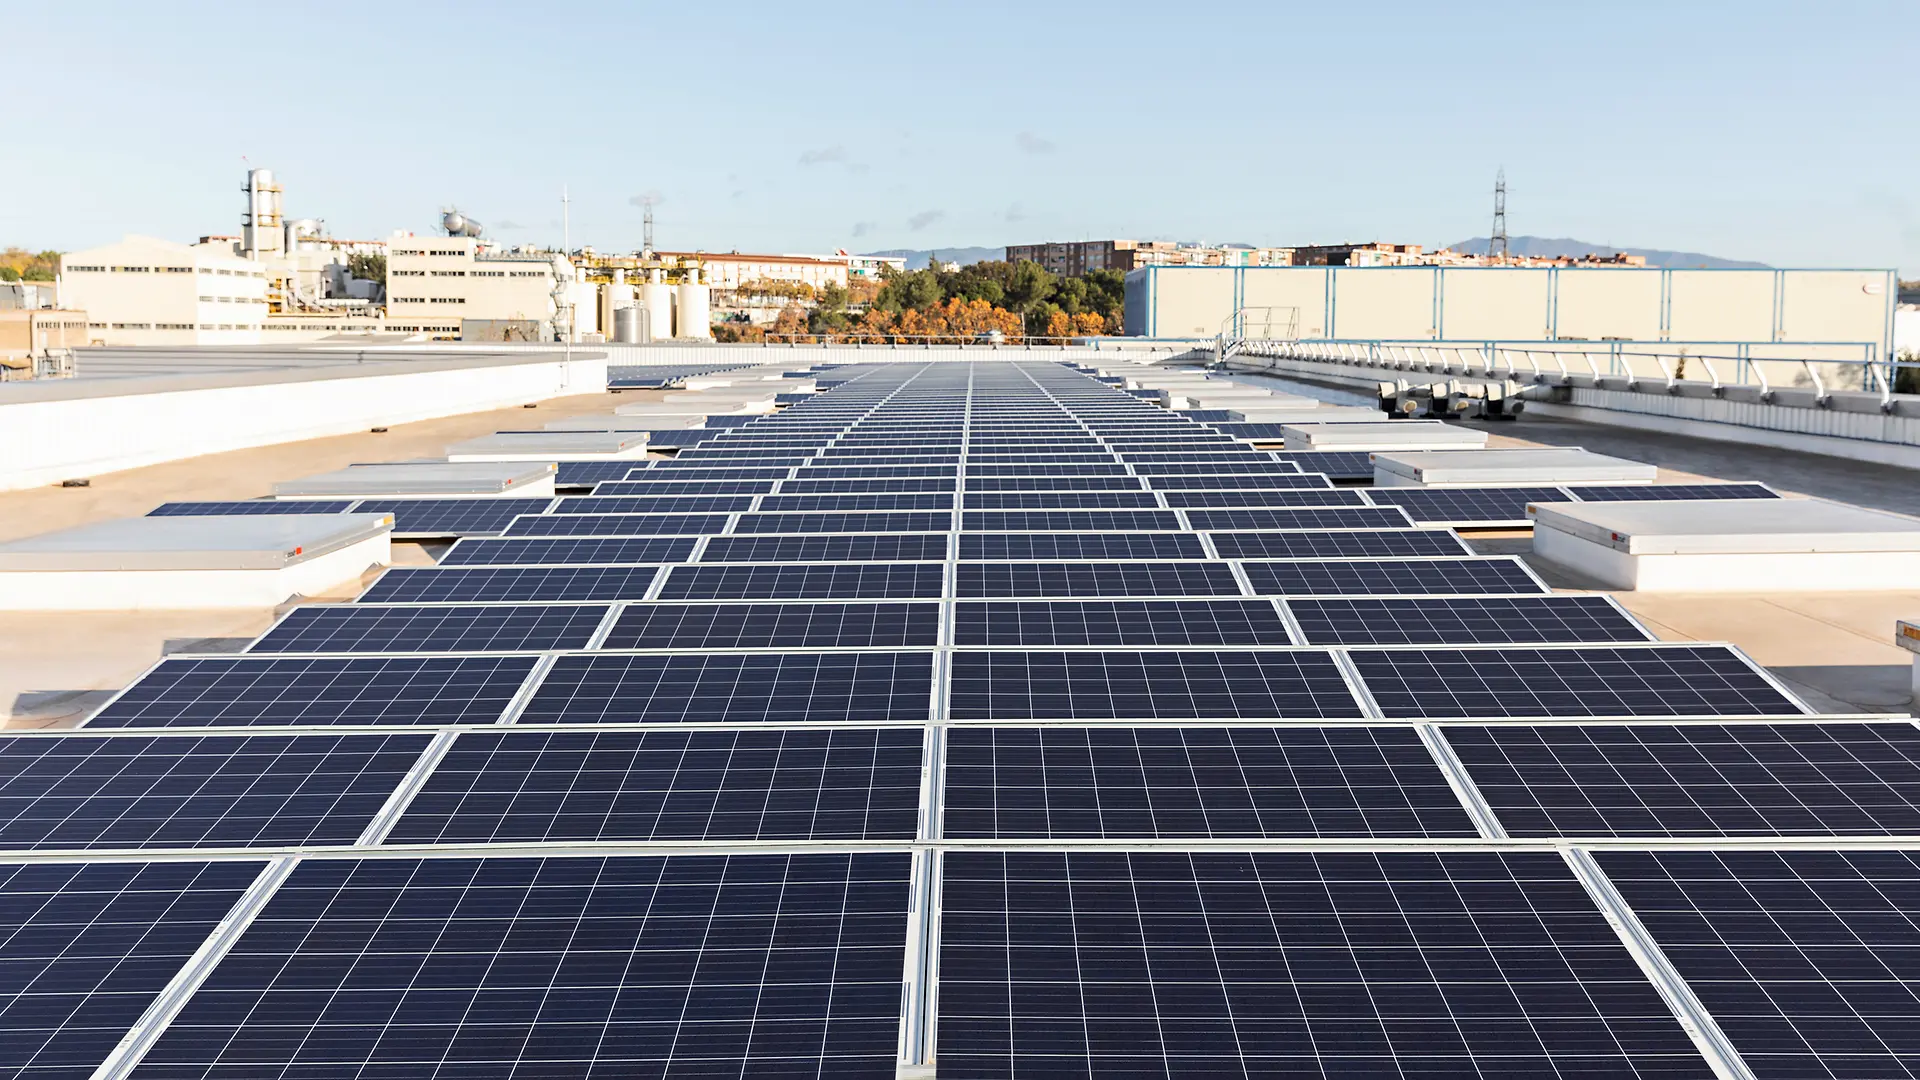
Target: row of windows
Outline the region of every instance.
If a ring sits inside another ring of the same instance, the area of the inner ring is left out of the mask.
[[[152,324],[143,323],[88,323],[90,329],[142,330],[195,330],[196,324],[163,323]],[[261,324],[197,324],[198,329],[203,331],[218,330],[262,330]]]
[[[235,297],[200,295],[198,301],[204,303],[244,303],[265,304],[265,300],[258,297]]]
[[[448,271],[436,270],[432,270],[430,276],[441,277],[463,277],[467,276],[465,271],[452,270]]]
[[[390,270],[389,274],[396,277],[403,276],[414,277],[425,276],[425,271],[413,270]]]
[[[447,250],[427,249],[403,249],[395,248],[390,251],[392,256],[412,256],[425,257],[429,256],[452,257],[463,257],[468,253],[462,249]]]
[[[412,298],[395,297],[390,301],[397,304],[418,303],[438,303],[465,304],[465,298],[455,297]]]
[[[194,273],[197,268],[190,266],[163,266],[157,267],[133,266],[70,265],[65,268],[67,273],[103,273],[111,271],[121,273]],[[265,278],[264,272],[200,267],[198,273],[210,275]]]

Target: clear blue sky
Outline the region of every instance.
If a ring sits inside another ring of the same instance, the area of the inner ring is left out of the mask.
[[[1920,146],[1910,94],[1919,41],[1912,2],[1430,3],[1095,3],[659,4],[413,3],[291,5],[77,1],[19,4],[5,16],[10,97],[0,119],[0,244],[76,249],[134,231],[181,239],[238,228],[245,160],[274,169],[288,189],[289,215],[325,217],[336,235],[370,237],[433,227],[439,207],[455,202],[504,240],[558,242],[561,185],[572,189],[572,238],[615,250],[638,246],[641,193],[657,192],[660,246],[779,251],[951,246],[1117,236],[1282,244],[1376,239],[1437,244],[1487,233],[1494,170],[1507,168],[1511,232],[1805,265],[1920,266]]]

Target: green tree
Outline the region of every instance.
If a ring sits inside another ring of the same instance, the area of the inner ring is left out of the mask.
[[[385,283],[387,279],[387,259],[385,255],[375,254],[351,254],[348,261],[349,275],[356,279]]]
[[[836,332],[845,330],[851,323],[847,312],[848,292],[843,286],[830,282],[820,290],[816,306],[809,318],[809,330],[814,333]]]

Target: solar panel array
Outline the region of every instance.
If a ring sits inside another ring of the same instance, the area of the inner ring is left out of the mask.
[[[1423,499],[1332,486],[1357,474],[1347,455],[1262,452],[1257,432],[1172,414],[1068,364],[1000,361],[816,366],[819,393],[713,433],[676,458],[593,472],[596,495],[554,500],[470,500],[406,512],[464,535],[437,566],[389,569],[356,603],[298,606],[240,655],[168,657],[76,731],[0,734],[0,1077],[1161,1076],[1920,1076],[1911,971],[1920,864],[1887,844],[1920,839],[1920,727],[1888,719],[1821,717],[1731,646],[1660,642],[1607,596],[1553,593],[1516,558],[1479,556],[1438,519],[1507,513],[1513,498],[1459,490]]]

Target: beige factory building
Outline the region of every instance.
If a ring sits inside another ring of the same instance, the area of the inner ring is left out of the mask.
[[[734,290],[747,283],[759,281],[802,283],[818,290],[830,284],[846,287],[850,274],[850,257],[694,252],[659,252],[661,258],[700,266],[704,271],[706,283],[715,290]]]
[[[1260,336],[1343,341],[1540,343],[1565,341],[1694,343],[1761,357],[1791,354],[1816,359],[1884,359],[1891,348],[1897,283],[1892,270],[1766,269],[1387,267],[1148,267],[1126,276],[1126,332],[1130,335],[1167,338],[1210,338],[1248,323],[1289,329]]]
[[[258,344],[268,311],[266,271],[261,263],[233,255],[231,248],[213,245],[193,246],[151,237],[127,236],[121,242],[62,255],[60,297],[63,308],[89,311],[89,341],[109,345],[197,345]]]
[[[462,324],[539,324],[550,328],[556,315],[555,284],[565,278],[576,332],[592,331],[600,324],[596,287],[578,280],[569,262],[556,252],[492,248],[475,238],[462,236],[422,237],[398,234],[389,240],[386,327],[391,332],[423,333],[433,338],[459,338]],[[536,340],[551,340],[550,331]]]

